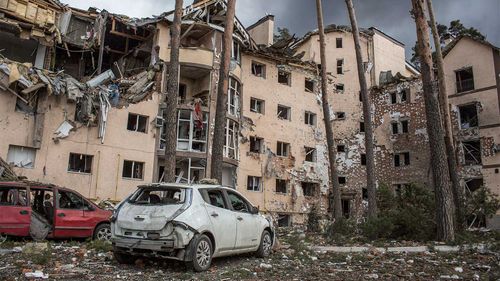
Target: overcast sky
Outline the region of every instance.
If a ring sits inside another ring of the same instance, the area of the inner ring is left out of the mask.
[[[300,36],[317,27],[315,4],[315,0],[237,0],[237,8],[236,15],[244,25],[248,26],[267,14],[275,15],[275,27],[288,27],[292,33]],[[357,13],[358,23],[361,27],[367,27],[374,26],[406,44],[407,56],[411,55],[411,49],[416,39],[414,22],[409,14],[411,0],[354,0],[354,5]],[[466,26],[474,27],[487,36],[487,40],[500,47],[500,0],[433,0],[438,22],[448,24],[451,20],[458,19]],[[79,8],[86,9],[90,6],[108,10],[113,13],[123,14],[134,17],[146,17],[160,14],[165,11],[173,10],[174,0],[62,0],[62,2]],[[344,0],[323,0],[325,24],[349,24]],[[185,5],[191,4],[193,0],[184,0]]]

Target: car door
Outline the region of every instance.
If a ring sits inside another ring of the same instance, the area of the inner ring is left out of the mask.
[[[85,206],[82,196],[71,191],[58,189],[57,192],[57,198],[55,216],[55,237],[90,237],[93,233],[94,223],[92,220],[92,216],[86,215],[84,210]]]
[[[0,233],[17,236],[29,236],[29,232],[31,220],[31,208],[29,202],[29,193],[25,187],[14,186],[10,186],[0,186]]]
[[[261,236],[259,223],[258,224],[256,215],[250,213],[251,207],[247,200],[240,195],[232,191],[228,190],[226,191],[228,200],[230,202],[233,212],[236,216],[237,233],[236,240],[236,244],[235,249],[239,250],[240,249],[253,248],[257,246],[260,242],[260,236]]]
[[[219,189],[204,189],[202,193],[205,201],[205,207],[209,216],[212,225],[216,243],[216,249],[218,253],[221,253],[234,250],[237,235],[236,218],[235,213],[231,211],[224,197],[223,191]]]

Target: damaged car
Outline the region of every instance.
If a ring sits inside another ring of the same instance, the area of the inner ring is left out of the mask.
[[[74,191],[66,188],[31,182],[0,182],[0,236],[4,239],[8,236],[30,237],[36,240],[42,240],[46,238],[91,238],[101,240],[109,240],[111,236],[109,218],[113,215],[111,211],[103,210],[86,198]]]
[[[115,258],[119,263],[133,264],[140,256],[172,259],[186,262],[187,266],[197,271],[206,271],[210,266],[212,258],[244,253],[254,252],[258,257],[266,257],[271,253],[275,238],[272,220],[261,215],[258,208],[253,206],[249,201],[234,189],[216,185],[151,184],[141,186],[126,199],[117,206],[111,219],[112,238],[113,250]]]

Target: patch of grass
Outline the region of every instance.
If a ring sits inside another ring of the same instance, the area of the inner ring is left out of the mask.
[[[92,240],[88,242],[87,243],[87,248],[90,249],[94,249],[95,251],[104,253],[108,252],[112,250],[112,244],[108,241],[96,240]]]
[[[36,253],[32,253],[28,255],[24,253],[24,256],[25,260],[29,260],[33,262],[34,264],[39,265],[46,265],[50,263],[52,259],[52,249],[50,245],[50,243],[47,248],[44,250]]]

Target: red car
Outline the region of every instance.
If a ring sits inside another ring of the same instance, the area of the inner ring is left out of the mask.
[[[9,235],[26,237],[30,236],[34,239],[39,240],[47,238],[85,238],[92,237],[93,239],[106,240],[110,239],[111,235],[109,219],[112,214],[111,211],[104,210],[75,191],[65,188],[44,184],[28,182],[0,182],[0,235],[4,238]]]

